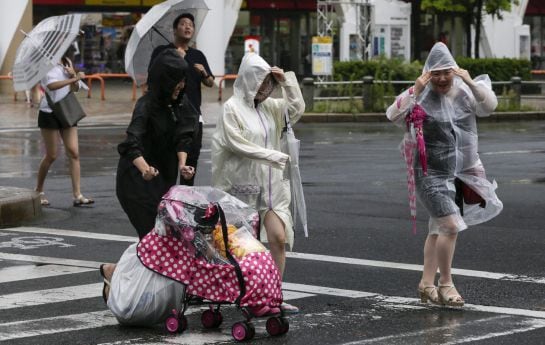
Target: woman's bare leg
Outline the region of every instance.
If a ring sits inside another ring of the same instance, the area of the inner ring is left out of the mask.
[[[80,162],[79,155],[78,134],[77,127],[69,127],[61,130],[61,134],[65,147],[66,154],[69,160],[69,166],[71,177],[72,182],[72,186],[74,198],[76,198],[81,194],[80,185]]]
[[[424,251],[424,263],[421,282],[420,287],[422,288],[435,285],[435,279],[438,267],[438,262],[436,246],[437,246],[438,235],[428,235],[428,236],[425,242]]]
[[[285,233],[285,226],[283,222],[274,211],[271,210],[266,213],[264,221],[264,225],[267,233],[267,237],[272,257],[276,264],[282,277],[284,272],[286,256],[285,249],[286,238]]]
[[[440,274],[439,285],[452,285],[453,280],[452,279],[451,270],[457,237],[457,233],[453,234],[447,234],[439,236],[436,246],[437,252],[437,256],[439,267]]]
[[[57,156],[57,147],[58,135],[59,131],[55,129],[49,129],[41,128],[40,130],[44,143],[46,152],[40,163],[38,171],[37,180],[36,190],[39,192],[43,192],[44,185],[47,174],[52,163],[56,160]]]

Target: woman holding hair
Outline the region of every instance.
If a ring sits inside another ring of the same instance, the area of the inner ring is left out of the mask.
[[[257,205],[251,205],[259,210],[261,222],[261,240],[269,243],[271,253],[282,277],[285,266],[285,244],[288,243],[291,249],[293,245],[293,221],[289,206],[291,200],[289,180],[284,179],[283,172],[289,156],[280,151],[280,137],[285,124],[285,112],[287,112],[291,123],[295,123],[303,114],[305,106],[297,80],[293,72],[285,72],[277,67],[272,67],[257,54],[249,53],[243,57],[234,86],[234,95],[224,104],[223,113],[219,119],[212,140],[212,185],[238,197],[239,191],[256,189],[261,192]],[[278,85],[282,88],[284,99],[274,99],[269,97]],[[281,306],[285,312],[298,312],[297,308],[286,303]]]
[[[78,91],[80,86],[80,81],[84,76],[84,72],[76,72],[69,57],[73,50],[69,49],[62,58],[60,62],[50,70],[40,83],[47,96],[42,97],[40,104],[38,118],[38,124],[45,146],[46,152],[41,162],[38,170],[36,191],[40,192],[41,202],[43,206],[51,205],[45,196],[44,189],[44,183],[51,164],[56,160],[58,147],[57,146],[59,134],[64,144],[66,153],[69,160],[69,170],[72,183],[73,199],[73,206],[86,206],[94,203],[93,199],[84,197],[81,192],[80,187],[80,165],[78,141],[78,133],[76,125],[66,128],[63,127],[56,117],[48,102],[48,98],[54,103],[58,102],[68,95],[68,93]]]
[[[497,107],[497,99],[492,89],[489,77],[485,74],[472,79],[466,70],[459,68],[446,46],[439,42],[433,46],[426,61],[422,74],[411,88],[403,92],[387,110],[386,116],[396,124],[407,129],[402,147],[408,170],[411,208],[416,211],[414,190],[430,215],[428,226],[429,231],[424,248],[424,269],[418,289],[422,301],[451,306],[464,306],[464,301],[453,282],[451,269],[458,233],[469,226],[490,220],[501,212],[503,206],[495,193],[496,183],[487,181],[484,167],[479,157],[476,117],[488,116]],[[438,268],[440,273],[437,287],[434,282]]]
[[[137,101],[127,132],[127,137],[118,147],[120,158],[117,171],[116,184],[116,193],[119,201],[141,239],[154,227],[157,207],[163,195],[176,183],[179,171],[184,179],[190,179],[194,174],[194,168],[186,165],[187,154],[191,148],[198,125],[198,114],[190,104],[184,90],[188,65],[175,49],[165,49],[156,59],[151,66],[148,79],[150,90]]]

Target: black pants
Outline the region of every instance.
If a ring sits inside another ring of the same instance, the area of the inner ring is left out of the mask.
[[[150,181],[145,181],[136,167],[130,167],[120,172],[119,168],[116,180],[116,195],[123,209],[127,215],[131,223],[137,231],[140,238],[144,237],[148,233],[154,228],[157,211],[157,207],[164,193],[166,193],[175,180],[168,183],[161,174]]]
[[[203,125],[201,121],[199,124],[199,129],[195,138],[195,142],[193,143],[191,151],[189,153],[186,161],[186,165],[194,167],[195,173],[191,179],[186,180],[180,175],[180,185],[193,186],[197,170],[197,165],[202,145],[203,129]]]

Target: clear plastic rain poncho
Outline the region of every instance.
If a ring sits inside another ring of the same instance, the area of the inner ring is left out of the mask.
[[[282,298],[280,274],[269,251],[254,236],[259,224],[259,217],[255,210],[236,198],[220,190],[210,187],[173,186],[163,197],[158,207],[158,214],[154,229],[141,240],[137,247],[137,254],[143,265],[162,276],[175,280],[186,286],[186,294],[199,297],[216,302],[234,303],[240,306],[255,306],[266,305],[272,307],[280,305]]]
[[[396,124],[408,128],[400,147],[407,164],[408,177],[409,201],[413,220],[416,216],[416,194],[430,215],[429,227],[430,235],[465,230],[467,226],[481,223],[490,220],[501,212],[503,205],[496,195],[497,184],[486,179],[485,170],[478,153],[478,140],[476,116],[489,116],[497,105],[497,99],[491,88],[491,82],[488,75],[481,75],[475,78],[470,88],[460,77],[454,75],[451,88],[445,93],[437,93],[431,80],[417,98],[413,96],[413,87],[403,92],[387,110],[386,116]],[[454,69],[459,68],[447,47],[442,43],[436,43],[431,50],[425,64],[423,72]],[[455,222],[456,230],[445,224]]]
[[[257,92],[270,71],[270,65],[257,54],[249,53],[243,57],[234,86],[234,95],[225,102],[222,115],[218,120],[215,132],[212,139],[212,185],[236,196],[253,193],[255,202],[252,206],[259,210],[262,220],[268,210],[273,210],[282,220],[285,226],[287,243],[293,247],[293,220],[290,210],[291,194],[289,180],[284,178],[284,169],[289,156],[281,151],[280,139],[284,125],[284,111],[286,111],[292,124],[296,122],[304,112],[305,106],[301,91],[294,72],[285,72],[285,82],[279,83],[284,97],[279,99],[269,97],[255,107],[254,100]],[[262,224],[260,237],[263,242],[267,240],[265,229]]]

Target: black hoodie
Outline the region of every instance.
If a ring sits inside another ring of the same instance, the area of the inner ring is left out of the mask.
[[[118,147],[118,151],[121,156],[118,174],[122,174],[128,167],[133,166],[132,161],[142,155],[148,164],[158,169],[162,177],[166,179],[167,184],[174,185],[178,174],[178,163],[177,152],[189,152],[198,127],[199,116],[182,91],[177,100],[172,100],[171,97],[176,85],[186,77],[188,65],[175,49],[165,49],[156,59],[150,69],[149,77],[150,91],[137,100],[130,125],[127,129],[127,138]]]

